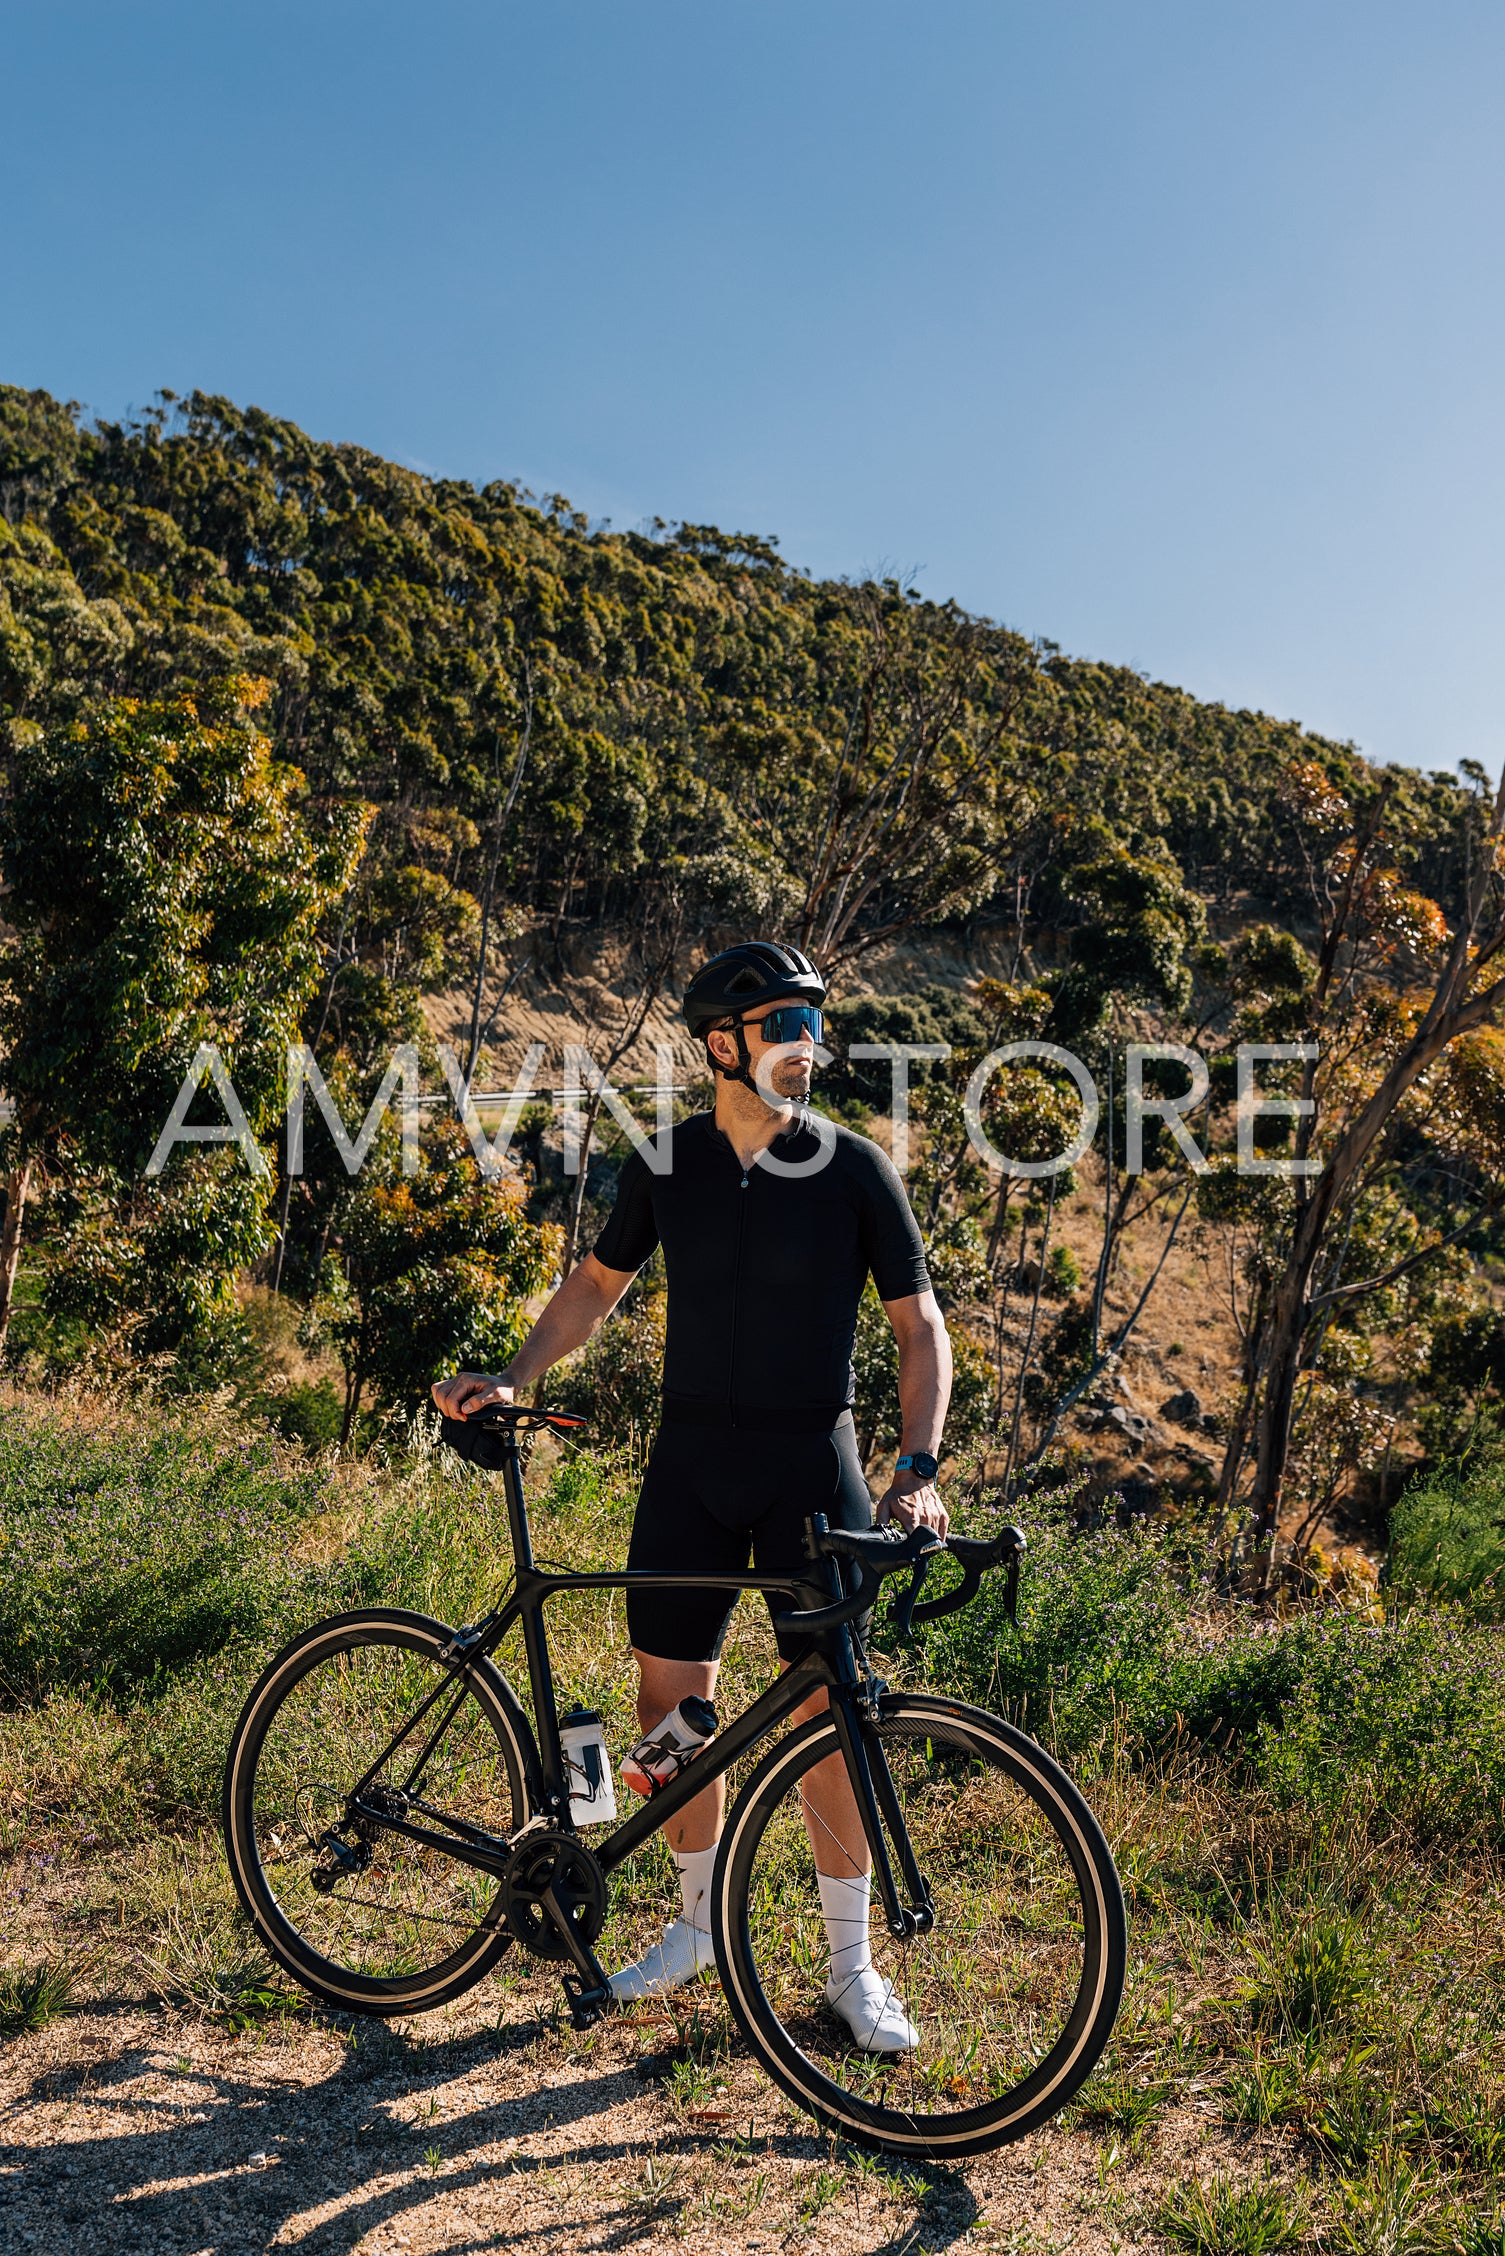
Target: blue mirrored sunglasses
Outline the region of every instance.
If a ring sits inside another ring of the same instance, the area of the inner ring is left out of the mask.
[[[757,1025],[765,1042],[784,1044],[798,1042],[807,1030],[818,1045],[823,1041],[823,1014],[820,1008],[807,1005],[777,1007],[758,1021],[750,1019],[741,1022],[746,1026]]]

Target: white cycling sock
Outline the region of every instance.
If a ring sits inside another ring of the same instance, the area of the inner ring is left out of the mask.
[[[711,1880],[717,1851],[717,1844],[700,1851],[672,1851],[680,1882],[684,1918],[688,1924],[704,1932],[710,1931]]]
[[[830,1947],[831,1979],[838,1985],[871,1966],[869,1925],[870,1875],[865,1873],[839,1877],[816,1871],[822,1907]]]

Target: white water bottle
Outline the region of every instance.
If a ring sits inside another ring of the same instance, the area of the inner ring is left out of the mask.
[[[621,1765],[624,1782],[635,1792],[650,1796],[678,1774],[718,1730],[718,1716],[710,1701],[693,1694],[685,1699],[632,1749]]]
[[[570,1796],[570,1814],[577,1827],[613,1821],[618,1815],[608,1751],[599,1712],[576,1707],[560,1718],[560,1739]]]

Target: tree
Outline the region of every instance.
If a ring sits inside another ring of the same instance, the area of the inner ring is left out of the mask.
[[[1467,806],[1459,844],[1462,869],[1451,930],[1439,904],[1406,884],[1397,859],[1407,842],[1384,784],[1361,800],[1340,791],[1318,766],[1299,762],[1287,774],[1286,806],[1306,866],[1320,945],[1304,965],[1267,938],[1256,953],[1258,971],[1288,958],[1268,1010],[1247,1006],[1235,1031],[1297,1040],[1307,1048],[1294,1093],[1302,1106],[1290,1152],[1297,1168],[1281,1211],[1266,1289],[1252,1325],[1242,1425],[1253,1419],[1256,1462],[1250,1504],[1259,1539],[1270,1542],[1278,1524],[1301,1377],[1317,1331],[1333,1314],[1393,1286],[1457,1242],[1497,1203],[1501,1189],[1498,1157],[1505,1120],[1505,1077],[1469,1051],[1470,1038],[1495,1025],[1505,1004],[1505,977],[1490,973],[1505,946],[1505,889],[1499,868],[1505,841],[1505,790]],[[1427,1185],[1438,1220],[1425,1239],[1369,1275],[1346,1277],[1344,1239],[1364,1199],[1385,1176],[1405,1176]]]
[[[432,1382],[461,1368],[503,1369],[528,1330],[527,1302],[548,1282],[559,1257],[559,1231],[527,1219],[525,1187],[518,1176],[481,1177],[466,1140],[452,1122],[431,1131],[416,1176],[404,1177],[396,1163],[390,1131],[359,1178],[342,1219],[342,1263],[327,1280],[320,1311],[346,1370],[346,1394],[341,1441],[348,1444],[367,1388],[391,1403],[416,1409]]]
[[[70,1237],[56,1259],[55,1295],[85,1313],[142,1317],[148,1345],[176,1348],[224,1302],[230,1277],[265,1245],[270,1176],[253,1174],[233,1149],[176,1156],[160,1179],[148,1183],[143,1170],[201,1044],[219,1050],[256,1137],[272,1134],[280,1116],[287,1044],[320,971],[315,926],[352,880],[363,825],[349,808],[312,822],[300,802],[301,776],[277,762],[255,719],[265,688],[240,678],[199,696],[149,703],[124,698],[27,742],[13,757],[0,849],[12,935],[0,960],[0,1066],[14,1115],[4,1134],[8,1200],[0,1268],[0,1341],[9,1323],[26,1199],[38,1174],[61,1207]]]

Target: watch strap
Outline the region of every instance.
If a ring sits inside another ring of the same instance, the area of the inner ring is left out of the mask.
[[[939,1468],[937,1458],[925,1452],[918,1451],[901,1455],[896,1462],[896,1472],[914,1471],[924,1479],[929,1480],[935,1477]]]

